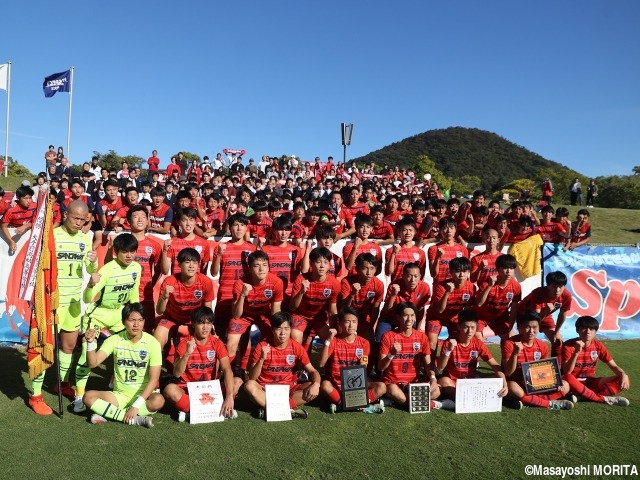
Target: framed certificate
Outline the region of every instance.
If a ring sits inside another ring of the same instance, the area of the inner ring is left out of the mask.
[[[562,384],[561,374],[558,359],[555,357],[546,359],[522,363],[522,370],[524,379],[525,387],[527,394],[543,393],[556,391]]]
[[[366,365],[355,365],[351,366],[341,367],[340,372],[342,389],[341,394],[342,406],[344,411],[360,409],[368,407],[368,398],[367,391],[368,387]]]
[[[423,413],[430,413],[430,383],[411,383],[408,388],[409,410],[410,414]]]

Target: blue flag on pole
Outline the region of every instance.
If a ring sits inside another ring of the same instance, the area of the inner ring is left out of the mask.
[[[71,87],[70,82],[70,75],[71,71],[67,69],[67,71],[54,74],[45,78],[43,85],[43,88],[45,97],[50,97],[54,96],[58,92],[70,92]]]

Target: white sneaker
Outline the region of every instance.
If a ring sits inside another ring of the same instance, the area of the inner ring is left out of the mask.
[[[178,422],[182,422],[181,423],[186,421],[188,417],[188,415],[186,412],[180,411],[179,410],[178,417]]]
[[[624,397],[620,396],[605,396],[604,398],[606,403],[609,405],[616,406],[629,406],[630,403],[628,399]]]
[[[432,400],[431,403],[431,409],[442,409],[443,405],[442,402],[436,400]]]
[[[143,426],[147,428],[151,428],[154,426],[153,423],[153,418],[150,416],[137,416],[135,419],[135,425]]]
[[[233,409],[231,415],[225,416],[224,419],[227,420],[233,420],[238,418],[238,415],[237,410]]]
[[[574,404],[571,401],[567,400],[552,400],[554,401],[550,401],[549,409],[556,410],[570,410],[574,408]]]
[[[106,423],[107,421],[107,419],[95,413],[91,415],[90,420],[92,424],[97,424]]]
[[[86,405],[83,403],[82,396],[77,396],[72,403],[74,413],[81,413],[86,411]]]

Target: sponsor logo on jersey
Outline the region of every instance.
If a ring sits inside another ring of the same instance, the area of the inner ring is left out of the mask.
[[[508,292],[506,295],[507,300],[511,301],[512,300],[514,295],[513,294],[512,292]]]
[[[194,293],[194,297],[199,300],[200,299],[201,299],[203,294],[202,290],[195,290]]]
[[[470,294],[463,294],[462,296],[462,300],[466,302],[467,301],[470,299]]]
[[[147,255],[151,255],[153,251],[153,248],[150,246],[146,246],[145,248],[145,252]]]
[[[590,356],[593,361],[597,360],[598,358],[598,352],[594,350],[590,352]]]
[[[136,280],[137,276],[137,272],[132,272],[132,274],[131,274],[134,281]]]
[[[143,360],[145,360],[148,354],[149,353],[145,350],[140,350],[139,353],[140,358]]]
[[[535,352],[534,353],[534,360],[536,360],[536,361],[541,359],[541,352],[537,351]]]
[[[81,242],[81,243],[78,244],[80,251],[83,252],[85,250],[86,246],[86,244]]]
[[[323,295],[326,299],[327,298],[331,295],[332,291],[333,290],[329,288],[325,288],[324,290],[323,288]]]
[[[374,298],[375,294],[375,292],[373,291],[368,291],[366,296],[368,300],[369,299]]]
[[[213,350],[207,350],[206,352],[206,356],[209,361],[212,361],[215,357],[215,351]]]
[[[472,350],[470,353],[470,358],[475,359],[479,358],[478,357],[478,351],[476,350]]]
[[[265,289],[264,292],[264,294],[265,298],[270,299],[273,295],[273,290],[269,289]]]
[[[286,356],[286,363],[289,365],[293,365],[295,362],[295,355],[291,354],[290,354]]]
[[[364,353],[364,349],[362,348],[356,348],[355,351],[355,356],[360,359],[363,355]]]
[[[419,342],[413,342],[413,350],[415,351],[419,351],[421,347],[421,343]]]

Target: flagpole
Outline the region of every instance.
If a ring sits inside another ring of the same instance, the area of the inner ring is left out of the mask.
[[[71,121],[72,107],[73,85],[74,68],[72,65],[70,68],[70,80],[69,103],[68,125],[67,148],[67,158],[71,163],[70,148],[70,143]]]
[[[11,62],[7,62],[7,98],[6,121],[6,125],[5,148],[5,173],[4,171],[5,179],[8,175],[8,168],[9,162],[8,158],[9,140],[9,124],[10,114],[9,116],[10,108],[10,90],[11,68]]]

